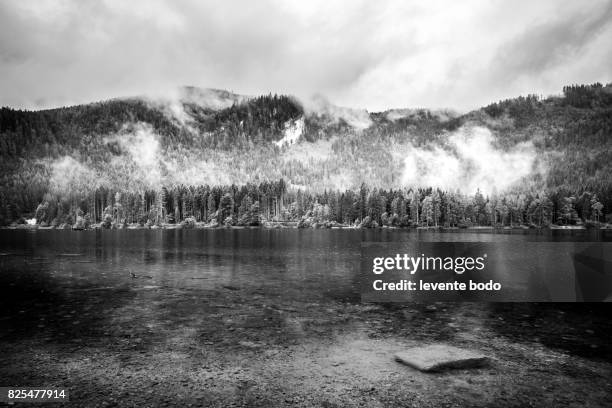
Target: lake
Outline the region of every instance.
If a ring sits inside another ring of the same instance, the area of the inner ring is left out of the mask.
[[[292,299],[327,299],[359,301],[359,276],[361,243],[366,241],[379,242],[494,242],[498,251],[516,253],[526,260],[530,259],[528,242],[575,242],[612,241],[612,231],[506,231],[502,233],[484,232],[440,232],[405,230],[314,230],[219,229],[215,230],[116,230],[76,231],[54,230],[0,230],[0,269],[2,273],[2,282],[10,288],[18,284],[11,279],[22,281],[28,279],[31,284],[39,283],[42,287],[71,289],[120,288],[126,285],[212,289],[216,287],[228,287],[263,293],[270,296]]]
[[[4,385],[68,387],[71,400],[81,406],[151,406],[151,401],[166,401],[165,405],[240,406],[278,406],[290,401],[307,401],[315,407],[354,399],[359,406],[370,406],[372,396],[387,401],[412,401],[419,395],[438,407],[452,401],[460,406],[491,406],[489,399],[510,398],[505,406],[543,405],[556,398],[572,399],[578,391],[591,406],[604,406],[609,400],[607,375],[612,359],[610,308],[605,303],[533,304],[416,302],[403,304],[368,304],[360,302],[360,259],[362,242],[496,242],[499,251],[529,259],[531,243],[610,242],[610,231],[576,231],[438,232],[395,230],[118,230],[76,231],[54,230],[0,230],[0,348],[0,383]],[[397,350],[434,342],[478,349],[497,360],[493,368],[453,373],[453,382],[446,375],[424,375],[395,362],[393,356]],[[467,394],[461,384],[474,383]]]

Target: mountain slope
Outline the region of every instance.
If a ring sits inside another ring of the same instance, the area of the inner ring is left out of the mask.
[[[376,113],[334,106],[323,100],[304,103],[292,97],[274,95],[246,97],[224,91],[184,88],[175,99],[132,98],[33,112],[1,108],[0,113],[0,154],[2,158],[2,178],[0,182],[0,204],[10,214],[32,213],[47,193],[76,200],[98,189],[141,192],[179,185],[238,185],[285,179],[288,188],[313,191],[357,189],[364,183],[371,187],[390,189],[439,187],[443,190],[473,194],[477,188],[488,194],[504,191],[547,191],[551,194],[579,195],[585,191],[597,194],[608,212],[612,204],[611,150],[612,116],[611,86],[593,85],[565,87],[563,95],[544,99],[530,96],[499,102],[463,115],[442,111],[400,109]]]

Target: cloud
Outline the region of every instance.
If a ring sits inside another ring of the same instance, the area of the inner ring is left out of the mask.
[[[321,115],[328,117],[334,122],[338,123],[342,120],[354,128],[362,130],[370,126],[372,122],[369,113],[364,109],[357,109],[337,106],[328,101],[323,95],[313,95],[312,97],[300,100],[301,103],[307,113]]]
[[[597,4],[593,7],[570,15],[554,16],[552,20],[543,22],[529,27],[519,35],[500,47],[493,59],[489,68],[491,73],[490,82],[512,81],[521,76],[537,75],[558,64],[572,61],[580,58],[580,53],[591,45],[598,35],[612,28],[612,2]]]
[[[158,157],[160,153],[160,144],[157,136],[149,124],[139,123],[134,125],[126,126],[117,135],[105,139],[106,142],[117,142],[121,148],[129,153],[135,163],[146,171],[150,171],[158,165]]]
[[[392,109],[387,112],[385,116],[387,120],[394,121],[404,118],[417,118],[421,115],[426,113],[436,118],[441,122],[445,122],[457,117],[459,115],[453,111],[448,109],[436,110],[428,110],[406,109]]]
[[[46,1],[16,0],[0,2],[0,105],[37,108],[79,103],[124,96],[172,94],[181,85],[221,88],[243,94],[289,93],[305,99],[314,93],[324,94],[336,105],[377,110],[399,107],[467,109],[525,92],[547,93],[558,92],[563,85],[574,82],[609,81],[612,76],[612,53],[606,39],[612,35],[610,24],[610,1],[573,2],[561,3],[555,0],[503,2],[499,1],[434,2],[390,1],[378,4],[362,0],[347,2],[262,0],[257,2],[196,0],[129,2],[117,0],[93,1],[69,0]]]
[[[199,108],[203,108],[213,110],[219,110],[231,107],[232,105],[248,100],[250,96],[239,95],[223,90],[198,88],[192,87],[182,87],[158,94],[150,93],[141,97],[153,107],[162,111],[170,119],[193,130],[193,117],[185,110],[185,105],[195,105]]]
[[[503,150],[495,146],[493,136],[488,129],[479,127],[472,128],[462,128],[456,132],[450,133],[446,141],[447,148],[436,146],[425,148],[412,146],[408,151],[404,160],[404,171],[402,177],[402,183],[408,187],[437,187],[444,190],[453,191],[459,190],[467,194],[474,194],[478,188],[482,192],[488,194],[505,191],[535,172],[539,171],[536,166],[536,150],[531,142],[521,143],[508,150]]]
[[[77,197],[83,197],[92,187],[92,185],[97,185],[104,180],[97,175],[95,171],[91,169],[82,163],[69,156],[64,156],[53,160],[47,159],[42,162],[50,168],[49,191],[68,197],[72,196]]]
[[[113,186],[123,190],[144,189],[158,189],[164,185],[169,186],[182,184],[187,185],[199,185],[208,184],[217,185],[230,184],[237,181],[243,181],[236,177],[232,178],[216,164],[215,157],[211,157],[208,151],[189,150],[167,151],[161,147],[160,137],[148,123],[134,123],[125,126],[118,133],[105,137],[104,142],[118,144],[118,155],[114,156],[103,170],[113,181]]]

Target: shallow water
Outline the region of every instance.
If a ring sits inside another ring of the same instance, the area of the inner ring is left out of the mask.
[[[393,353],[400,348],[439,341],[481,350],[502,362],[494,368],[460,375],[477,385],[472,388],[501,399],[511,395],[520,402],[500,406],[530,405],[526,395],[537,395],[539,407],[552,396],[572,395],[581,389],[595,405],[609,398],[601,390],[609,386],[600,372],[608,372],[612,359],[610,309],[605,303],[533,304],[442,303],[360,304],[360,268],[361,242],[495,242],[500,252],[508,255],[523,251],[528,259],[532,242],[610,242],[608,232],[577,231],[480,233],[385,230],[122,230],[110,231],[0,230],[0,345],[5,351],[0,358],[0,383],[21,385],[59,384],[70,389],[71,398],[82,406],[99,406],[100,400],[142,407],[170,396],[183,405],[212,401],[203,405],[226,406],[241,400],[244,384],[249,383],[264,407],[282,404],[285,396],[302,389],[299,399],[320,395],[326,386],[327,398],[342,400],[348,395],[370,401],[372,390],[387,390],[393,401],[408,401],[406,377],[421,390],[447,390],[440,400],[457,401],[456,405],[490,406],[487,400],[462,401],[465,380],[450,388],[445,377],[421,375],[394,362]],[[146,383],[153,393],[144,395],[139,388]],[[437,393],[423,392],[424,398],[436,398]],[[568,355],[580,359],[568,366]],[[183,393],[187,386],[199,394]],[[584,377],[576,384],[576,373]],[[280,395],[280,400],[265,400]]]

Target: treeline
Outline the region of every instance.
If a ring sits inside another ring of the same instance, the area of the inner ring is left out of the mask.
[[[568,105],[580,108],[599,108],[612,106],[612,83],[608,84],[604,87],[601,83],[596,83],[589,85],[573,85],[563,87],[564,102]]]
[[[180,103],[190,123],[180,123],[163,104],[139,99],[123,99],[38,111],[17,110],[6,107],[0,108],[0,156],[7,162],[23,157],[43,157],[63,155],[73,150],[83,150],[82,141],[85,136],[98,138],[100,143],[105,136],[118,132],[126,125],[137,123],[148,123],[159,136],[162,147],[171,148],[181,145],[188,148],[237,149],[249,149],[258,144],[282,139],[286,123],[295,120],[304,115],[304,109],[296,99],[290,96],[269,94],[234,103],[231,107],[215,110],[199,107],[191,102]],[[311,141],[342,131],[348,131],[349,125],[332,123],[329,117],[313,115],[307,118],[304,139]]]
[[[598,111],[612,109],[612,83],[605,86],[600,83],[595,83],[588,85],[572,85],[563,87],[563,97],[549,97],[545,99],[533,94],[505,100],[487,106],[482,109],[491,117],[496,118],[506,115],[514,120],[514,124],[520,128],[535,124],[543,124],[548,125],[552,122],[558,122],[563,120],[563,115],[568,113],[568,109],[557,109],[561,108],[573,108]],[[578,112],[569,112],[574,115]]]
[[[235,103],[230,107],[216,111],[197,107],[192,103],[183,103],[182,107],[192,122],[187,126],[178,122],[160,105],[137,99],[112,100],[84,105],[38,111],[16,110],[4,107],[0,109],[0,154],[5,162],[24,157],[56,157],[75,150],[84,151],[82,144],[84,138],[96,137],[100,139],[117,132],[127,124],[148,123],[159,136],[162,147],[171,148],[181,145],[185,147],[224,149],[251,148],[255,144],[282,139],[286,123],[305,115],[304,108],[291,96],[270,94]],[[543,99],[536,95],[521,96],[491,104],[482,109],[490,118],[497,119],[507,116],[513,120],[514,128],[501,129],[503,138],[517,142],[524,141],[535,127],[549,135],[546,141],[552,147],[565,148],[568,143],[580,144],[586,142],[589,147],[601,145],[612,129],[612,84],[604,85],[597,83],[590,85],[572,85],[563,88],[563,97],[551,97]],[[467,122],[482,122],[477,111],[444,120],[430,111],[423,109],[395,120],[387,120],[388,111],[370,114],[373,125],[364,131],[369,135],[386,136],[403,140],[408,136],[417,144],[431,142],[445,132],[456,130]],[[303,139],[311,142],[336,135],[356,133],[345,121],[335,119],[324,113],[316,114],[312,112],[305,116],[305,130]]]
[[[516,127],[521,128],[533,123],[538,109],[542,107],[542,102],[539,96],[531,94],[525,97],[521,96],[491,104],[482,109],[490,116],[494,118],[498,118],[505,114],[512,118]]]
[[[39,111],[16,110],[4,107],[0,109],[0,155],[5,161],[23,157],[33,157],[56,156],[72,150],[80,148],[85,135],[97,135],[101,137],[119,131],[125,123],[144,122],[149,123],[157,133],[164,135],[168,143],[178,143],[184,141],[180,139],[180,129],[175,125],[159,110],[154,109],[144,101],[135,100],[117,100]]]
[[[235,103],[230,107],[219,111],[213,112],[209,115],[201,117],[196,117],[201,132],[208,134],[208,142],[210,147],[221,148],[232,148],[238,146],[245,146],[249,143],[268,142],[280,139],[285,128],[285,123],[298,118],[304,113],[302,106],[293,98],[283,95],[270,94],[266,96],[260,96],[241,103]]]
[[[277,181],[239,186],[179,186],[141,192],[122,192],[100,187],[85,197],[68,199],[47,194],[34,213],[29,215],[35,218],[38,225],[85,228],[96,222],[107,228],[128,224],[153,225],[181,223],[186,226],[194,226],[197,221],[213,226],[256,226],[268,221],[293,221],[300,227],[329,226],[340,224],[364,227],[390,226],[403,227],[417,227],[525,226],[540,227],[554,224],[567,225],[604,221],[604,207],[595,194],[585,192],[578,196],[564,192],[510,193],[485,197],[479,190],[472,196],[435,189],[372,189],[363,184],[359,190],[327,191],[317,194],[298,190],[288,190],[283,179]],[[17,214],[3,214],[17,223],[26,221]]]
[[[454,131],[461,127],[465,122],[465,118],[461,116],[443,118],[441,115],[426,109],[418,109],[394,120],[388,118],[389,112],[384,112],[372,113],[373,126],[364,131],[370,136],[377,135],[385,137],[395,137],[404,134],[409,130],[412,137],[412,142],[417,145],[425,144],[436,140],[442,133]]]

